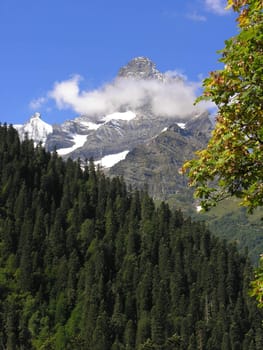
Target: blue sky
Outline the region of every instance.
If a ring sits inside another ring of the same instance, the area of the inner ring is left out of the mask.
[[[126,64],[135,56],[146,56],[153,60],[160,71],[177,71],[186,76],[189,82],[197,82],[211,71],[221,67],[218,61],[219,55],[215,52],[224,47],[224,40],[236,34],[235,14],[230,11],[225,11],[226,1],[221,0],[91,0],[0,0],[0,74],[1,78],[0,93],[0,122],[14,123],[23,123],[36,111],[41,113],[43,119],[49,123],[58,123],[78,115],[78,109],[69,104],[59,104],[52,96],[56,84],[69,81],[74,82],[79,94],[83,94],[97,90],[114,79],[120,67]]]

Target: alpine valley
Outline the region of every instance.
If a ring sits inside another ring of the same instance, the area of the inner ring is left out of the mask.
[[[157,201],[165,200],[173,207],[179,207],[188,214],[205,220],[214,233],[236,242],[241,249],[248,247],[250,256],[256,262],[259,254],[263,249],[263,240],[259,234],[263,228],[261,219],[262,213],[259,209],[253,216],[247,215],[246,211],[238,208],[238,203],[233,199],[225,201],[217,208],[213,209],[208,213],[199,213],[199,203],[193,199],[193,191],[188,186],[187,178],[179,174],[180,169],[183,163],[194,156],[194,152],[205,147],[213,129],[213,119],[208,110],[189,107],[180,114],[169,115],[157,114],[152,105],[151,96],[145,96],[143,102],[135,109],[132,103],[127,103],[111,113],[104,115],[82,115],[61,124],[49,125],[42,120],[40,114],[36,113],[23,125],[15,125],[22,141],[27,137],[34,140],[35,144],[41,142],[49,152],[55,151],[61,156],[66,159],[80,160],[82,164],[86,164],[87,160],[93,159],[103,170],[109,176],[122,176],[127,184],[135,188],[142,189],[146,187],[150,195]],[[112,85],[121,80],[126,80],[134,83],[151,82],[165,86],[174,83],[184,82],[181,76],[162,73],[157,69],[155,64],[147,57],[136,57],[120,70]]]

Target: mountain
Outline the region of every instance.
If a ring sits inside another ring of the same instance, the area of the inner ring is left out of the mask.
[[[160,93],[169,93],[170,89],[184,89],[183,80],[180,76],[160,72],[148,57],[136,57],[121,68],[111,86],[112,89],[120,80],[128,83],[131,88],[142,86],[147,92],[143,97],[143,102],[136,107],[132,102],[122,105],[120,109],[105,115],[82,115],[61,124],[49,125],[42,121],[39,114],[35,114],[24,126],[18,128],[21,139],[25,138],[25,133],[37,143],[41,141],[49,152],[55,149],[58,154],[65,158],[79,159],[84,162],[88,159],[93,158],[96,164],[101,164],[107,173],[111,176],[123,176],[128,184],[141,189],[147,184],[150,194],[157,199],[168,200],[176,198],[176,202],[184,208],[186,201],[193,210],[199,204],[192,201],[192,190],[188,189],[186,177],[180,176],[178,172],[184,161],[192,157],[196,150],[205,147],[209,138],[213,125],[208,111],[201,112],[193,109],[189,112],[181,110],[181,114],[174,113],[169,115],[159,113],[153,106],[151,99],[148,95],[150,91],[154,94],[156,89],[160,89]],[[147,90],[152,85],[154,90]],[[135,92],[131,90],[131,95]]]
[[[145,57],[137,57],[132,60],[125,66],[120,69],[118,73],[118,77],[121,78],[131,78],[135,80],[152,80],[152,79],[156,80],[165,81],[166,80],[166,76],[159,71],[156,67],[155,63],[150,60],[149,58]]]
[[[53,127],[49,124],[45,122],[41,119],[41,117],[40,113],[35,113],[25,124],[21,125],[14,125],[14,126],[18,131],[21,140],[24,140],[25,138],[32,139],[34,140],[35,144],[41,143],[45,145],[48,135],[52,133],[53,131]]]
[[[186,177],[179,175],[179,171],[183,163],[187,160],[192,158],[195,151],[204,147],[209,139],[213,126],[208,113],[204,113],[185,123],[174,123],[164,130],[159,134],[143,144],[137,145],[132,151],[127,154],[126,158],[115,165],[109,170],[109,175],[114,176],[123,176],[127,184],[129,184],[138,188],[142,188],[146,185],[149,192],[154,198],[158,199],[167,200],[172,197],[176,196],[178,201],[181,196],[182,200],[181,205],[187,201],[186,198],[192,195],[192,190],[188,189]],[[191,198],[190,203],[193,203]]]
[[[146,90],[143,96],[139,97],[139,103],[135,107],[132,102],[119,105],[119,109],[104,115],[82,115],[66,122],[50,126],[46,124],[40,119],[40,115],[37,113],[24,125],[17,128],[22,140],[27,132],[29,138],[33,138],[36,143],[41,141],[50,152],[56,149],[58,153],[64,157],[70,157],[73,159],[82,159],[83,161],[92,157],[96,161],[101,161],[105,157],[113,157],[118,160],[118,155],[126,154],[139,145],[144,144],[162,133],[163,131],[176,122],[181,123],[187,120],[193,119],[202,113],[197,110],[191,109],[170,115],[156,111],[152,104],[150,92],[155,93],[155,90],[161,89],[161,95],[175,87],[171,85],[171,82],[181,82],[182,78],[176,75],[162,73],[157,69],[155,64],[147,57],[137,57],[129,61],[127,65],[121,68],[111,86],[113,89],[119,81],[133,82],[132,89],[137,86],[133,84],[148,84],[141,87]],[[183,89],[183,86],[176,86],[176,89]],[[135,91],[131,91],[131,99]],[[146,89],[154,89],[149,91]]]
[[[184,161],[191,158],[196,150],[205,147],[209,139],[213,126],[209,113],[205,112],[192,116],[185,122],[178,117],[178,123],[172,118],[156,116],[147,106],[143,110],[118,112],[107,115],[95,120],[86,116],[81,116],[58,125],[49,126],[44,129],[41,125],[47,125],[41,119],[39,114],[33,116],[22,128],[18,130],[23,139],[22,131],[31,130],[30,135],[35,141],[40,140],[45,144],[46,149],[50,151],[56,149],[58,154],[66,158],[86,160],[92,158],[103,166],[106,172],[111,176],[123,176],[127,184],[139,188],[144,188],[146,183],[149,193],[156,199],[168,200],[176,197],[176,203],[184,207],[186,202],[192,204],[192,191],[188,187],[186,178],[178,174],[180,168]],[[129,76],[130,68],[137,80],[141,75],[142,63],[140,59],[122,69],[119,74]],[[149,60],[145,60],[147,74],[160,79],[160,74]]]
[[[120,106],[119,109],[106,115],[94,116],[96,115],[83,115],[72,120],[67,121],[63,124],[54,126],[53,133],[48,136],[46,143],[46,148],[51,151],[56,148],[59,154],[76,159],[80,158],[84,160],[92,157],[97,161],[106,156],[121,154],[124,152],[130,151],[139,144],[143,144],[162,132],[162,130],[170,125],[171,121],[177,119],[179,123],[183,119],[181,115],[166,116],[158,114],[154,111],[151,105],[151,97],[145,94],[140,105],[135,108],[131,102]],[[136,57],[125,66],[120,69],[117,76],[111,85],[112,89],[120,81],[133,82],[132,86],[134,89],[134,80],[139,84],[142,82],[151,82],[165,85],[172,81],[177,81],[181,79],[177,76],[170,76],[157,70],[156,65],[149,59],[145,57]],[[190,118],[194,116],[190,114],[185,118]],[[135,91],[131,91],[131,96],[134,92]],[[144,88],[149,88],[149,85]]]

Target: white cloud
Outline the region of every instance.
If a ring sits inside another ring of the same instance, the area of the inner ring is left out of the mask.
[[[200,86],[200,83],[192,83],[182,79],[177,80],[168,78],[166,83],[156,80],[133,80],[125,78],[119,78],[111,83],[106,84],[97,90],[87,91],[81,91],[79,84],[80,80],[80,76],[75,76],[70,79],[65,81],[55,83],[53,90],[49,92],[48,97],[54,100],[59,109],[71,109],[80,114],[84,114],[95,117],[110,114],[127,108],[135,110],[143,106],[147,103],[151,104],[152,109],[155,114],[167,117],[173,117],[177,115],[184,117],[196,111],[196,107],[193,104],[196,98],[196,93]],[[167,76],[174,75],[174,72],[168,72]]]
[[[200,22],[204,22],[208,19],[205,16],[201,15],[196,12],[193,12],[188,14],[187,13],[186,18],[187,18],[193,21]]]
[[[224,15],[228,13],[225,9],[226,5],[227,5],[227,1],[225,0],[205,0],[205,3],[208,10],[215,13],[220,15]]]
[[[178,70],[169,70],[164,73],[164,74],[168,79],[170,78],[174,78],[178,80],[178,79],[184,81],[182,80],[187,81],[187,77],[182,71]]]
[[[41,97],[33,100],[29,103],[29,107],[33,110],[37,110],[41,108],[47,101],[47,98],[45,97]]]

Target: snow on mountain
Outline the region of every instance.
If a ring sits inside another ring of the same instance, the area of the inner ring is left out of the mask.
[[[97,130],[101,125],[102,124],[97,124],[89,121],[81,120],[80,123],[82,125],[85,127],[86,127],[90,130]]]
[[[120,120],[129,121],[135,118],[136,118],[136,114],[134,112],[130,111],[125,111],[127,112],[118,112],[107,115],[104,117],[103,117],[102,121],[104,121],[106,123],[112,120]]]
[[[118,112],[107,115],[99,119],[98,123],[91,122],[88,117],[82,116],[75,119],[75,120],[81,127],[81,134],[72,132],[69,136],[70,141],[74,144],[69,147],[62,147],[57,149],[57,153],[62,156],[68,155],[75,150],[83,146],[87,139],[91,131],[95,131],[104,125],[113,121],[120,120],[128,122],[136,117],[135,113],[131,111],[124,112]],[[71,130],[72,125],[72,121],[66,121],[62,127],[64,131]],[[103,160],[103,164],[109,162],[113,162],[106,159],[107,160]],[[117,128],[117,124],[115,127]]]
[[[23,125],[16,125],[14,126],[17,130],[21,139],[23,140],[27,137],[29,139],[33,139],[35,144],[39,144],[41,141],[44,145],[47,138],[47,136],[53,132],[53,127],[49,124],[45,122],[41,119],[41,117],[40,113],[36,113]]]
[[[186,123],[177,123],[177,124],[181,129],[185,129],[186,125]]]
[[[103,158],[95,162],[96,166],[98,164],[105,168],[110,168],[114,165],[121,161],[122,160],[124,160],[129,152],[129,150],[125,150],[125,151],[115,154],[108,155],[103,157]]]
[[[66,155],[72,152],[76,149],[83,146],[86,141],[87,137],[87,135],[81,135],[75,134],[77,135],[72,135],[73,141],[73,146],[65,148],[58,149],[57,152],[58,154],[62,156],[62,155]]]

